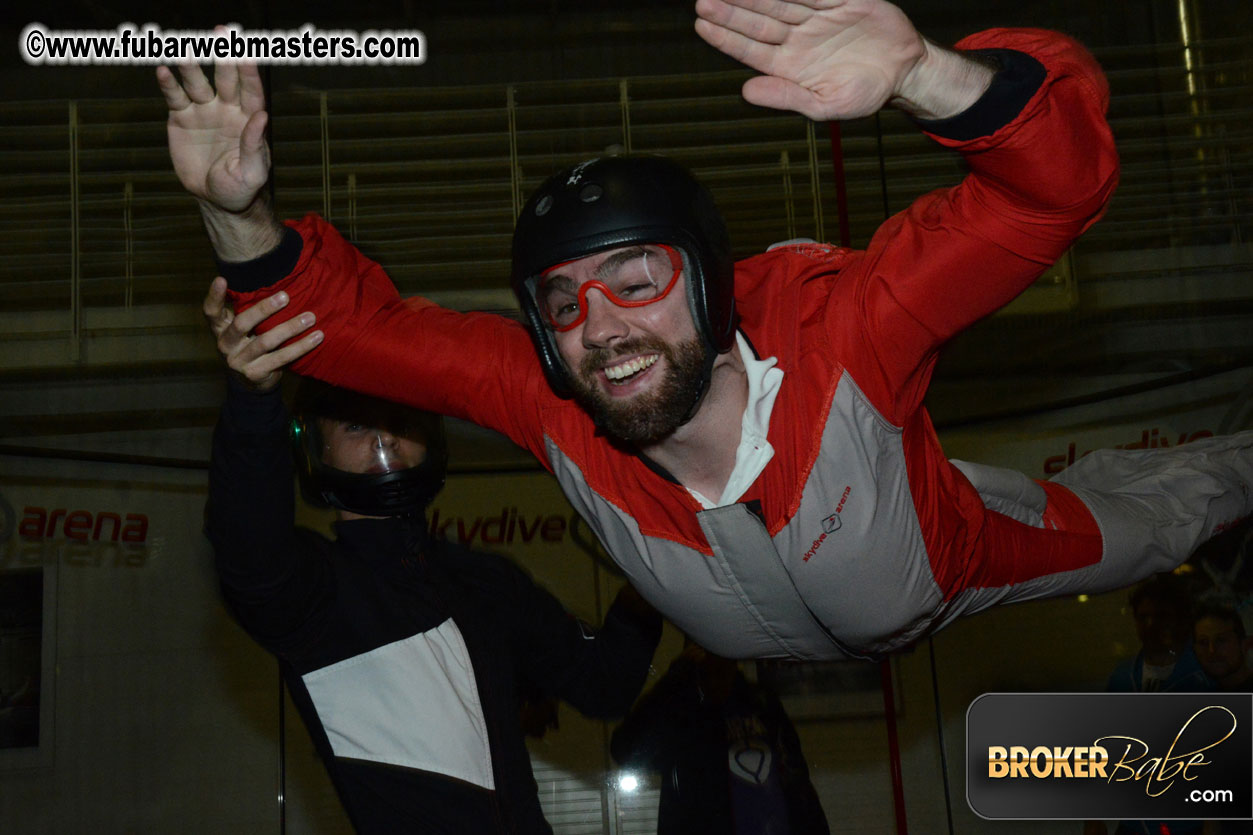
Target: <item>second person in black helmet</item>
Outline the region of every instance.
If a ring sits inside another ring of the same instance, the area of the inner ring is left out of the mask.
[[[293,351],[272,351],[290,330],[279,329],[257,339],[240,339],[227,326],[233,317],[222,305],[225,286],[218,282],[204,309],[232,373],[213,445],[207,525],[225,601],[240,624],[279,660],[280,670],[355,830],[362,833],[550,833],[540,808],[519,714],[523,694],[565,700],[587,715],[606,718],[623,715],[641,690],[660,634],[660,617],[626,586],[596,631],[567,613],[560,603],[504,557],[473,552],[429,537],[424,509],[443,485],[447,454],[440,417],[302,379],[290,419],[278,392],[279,372]],[[294,525],[293,471],[308,499],[337,509],[334,540]]]
[[[164,71],[172,156],[183,183],[199,197],[217,250],[224,263],[236,305],[311,312],[327,341],[298,362],[307,374],[444,412],[499,430],[539,457],[639,591],[700,644],[727,658],[788,655],[808,659],[873,656],[905,646],[957,617],[998,603],[1114,588],[1182,562],[1201,540],[1253,511],[1253,434],[1171,449],[1091,454],[1048,483],[1003,469],[946,460],[922,401],[944,342],[1020,293],[1102,214],[1117,182],[1118,162],[1105,115],[1108,87],[1093,58],[1071,38],[1038,30],[990,30],[944,50],[920,36],[900,10],[886,2],[807,3],[700,0],[697,30],[708,42],[766,74],[744,85],[746,99],[824,119],[857,118],[889,105],[904,109],[935,140],[962,153],[971,173],[956,187],[924,196],[880,227],[864,252],[811,243],[785,246],[730,264],[725,229],[706,191],[680,166],[650,158],[591,160],[557,174],[531,196],[516,223],[512,281],[528,327],[486,314],[456,314],[419,299],[400,300],[383,273],[317,217],[280,227],[258,194],[262,112],[254,68],[219,67],[219,100],[198,70],[188,69],[183,86]],[[217,127],[220,169],[201,152],[206,122]]]

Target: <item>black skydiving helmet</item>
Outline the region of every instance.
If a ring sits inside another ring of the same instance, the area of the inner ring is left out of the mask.
[[[420,516],[445,484],[448,453],[442,417],[302,378],[296,395],[291,430],[298,478],[305,501],[317,507],[331,507],[366,516]],[[327,443],[320,418],[352,424],[351,431],[362,433],[362,442],[371,444],[368,463],[370,473],[346,472],[326,464],[323,458]],[[388,435],[397,435],[424,442],[427,451],[419,465],[405,468],[388,441]]]
[[[683,253],[688,275],[688,300],[698,334],[708,348],[701,391],[694,393],[693,411],[708,384],[714,358],[733,344],[736,320],[734,304],[734,268],[726,226],[709,193],[682,165],[660,156],[594,158],[553,175],[530,196],[518,219],[513,236],[511,283],[551,387],[562,397],[572,393],[568,372],[557,351],[553,334],[536,301],[542,271],[598,252],[635,244],[668,244]]]

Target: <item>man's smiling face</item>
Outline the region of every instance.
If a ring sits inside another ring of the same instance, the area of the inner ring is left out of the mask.
[[[636,245],[597,253],[550,270],[541,281],[541,306],[570,315],[574,304],[582,320],[568,330],[557,330],[553,334],[558,351],[569,372],[575,396],[609,435],[628,442],[645,443],[659,440],[674,431],[685,420],[701,384],[707,348],[697,334],[687,299],[687,281],[679,274],[670,292],[664,292],[675,270],[660,247]],[[657,301],[637,306],[620,306],[595,284],[580,292],[588,282],[601,281],[623,301],[635,301],[655,294]]]

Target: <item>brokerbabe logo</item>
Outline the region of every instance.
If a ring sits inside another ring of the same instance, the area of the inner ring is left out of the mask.
[[[967,798],[972,810],[986,818],[1035,819],[1253,819],[1253,733],[1253,694],[1138,693],[1134,694],[987,694],[974,701],[967,713]]]

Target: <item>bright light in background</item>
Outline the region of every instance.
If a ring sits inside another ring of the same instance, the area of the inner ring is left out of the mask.
[[[629,793],[636,791],[639,786],[639,781],[635,775],[628,773],[623,773],[619,778],[618,787],[621,791]]]
[[[1090,598],[1087,594],[1080,594],[1077,599],[1079,603],[1084,603],[1088,602]]]

